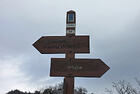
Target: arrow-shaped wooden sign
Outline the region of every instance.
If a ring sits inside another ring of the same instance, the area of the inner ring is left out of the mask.
[[[42,37],[33,44],[33,45],[40,53],[44,54],[48,54],[61,53],[66,53],[68,51],[73,51],[75,53],[89,53],[89,36],[44,36]]]
[[[61,76],[70,77],[68,76],[73,77],[101,77],[108,69],[109,71],[109,67],[100,59],[73,59],[57,58],[52,58],[51,61],[51,65],[50,76]]]

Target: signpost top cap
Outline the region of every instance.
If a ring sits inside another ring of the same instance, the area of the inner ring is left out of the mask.
[[[71,11],[67,11],[67,13],[75,13],[75,11],[73,10],[69,10]]]
[[[67,12],[66,23],[69,24],[75,24],[76,22],[76,12],[72,10],[68,11]],[[75,29],[75,26],[74,27]],[[73,27],[72,26],[72,28],[73,28]]]

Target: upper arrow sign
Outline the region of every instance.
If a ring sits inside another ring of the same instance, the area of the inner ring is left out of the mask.
[[[75,53],[89,53],[89,36],[44,36],[42,37],[33,44],[33,45],[40,53],[44,54],[48,54],[61,53],[65,53],[69,51],[71,51]]]
[[[50,76],[64,76],[69,77],[67,76],[78,77],[101,77],[105,72],[109,70],[109,68],[102,60],[98,59],[73,59],[69,60],[71,59],[57,58],[52,58],[51,61],[51,65]]]

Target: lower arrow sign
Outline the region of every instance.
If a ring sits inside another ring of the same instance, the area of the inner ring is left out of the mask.
[[[64,77],[62,76],[69,77],[69,76],[74,77],[74,76],[77,77],[101,77],[105,72],[109,70],[109,68],[102,60],[98,59],[73,59],[69,60],[64,58],[52,58],[51,61],[51,65],[50,76],[60,76]]]

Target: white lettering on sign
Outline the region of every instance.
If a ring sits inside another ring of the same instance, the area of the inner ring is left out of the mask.
[[[76,27],[76,24],[68,24],[65,26],[69,28],[70,27]]]
[[[73,65],[66,67],[71,70],[80,70],[84,68],[81,66],[76,66]]]
[[[75,30],[67,30],[66,33],[69,34],[75,34]]]

